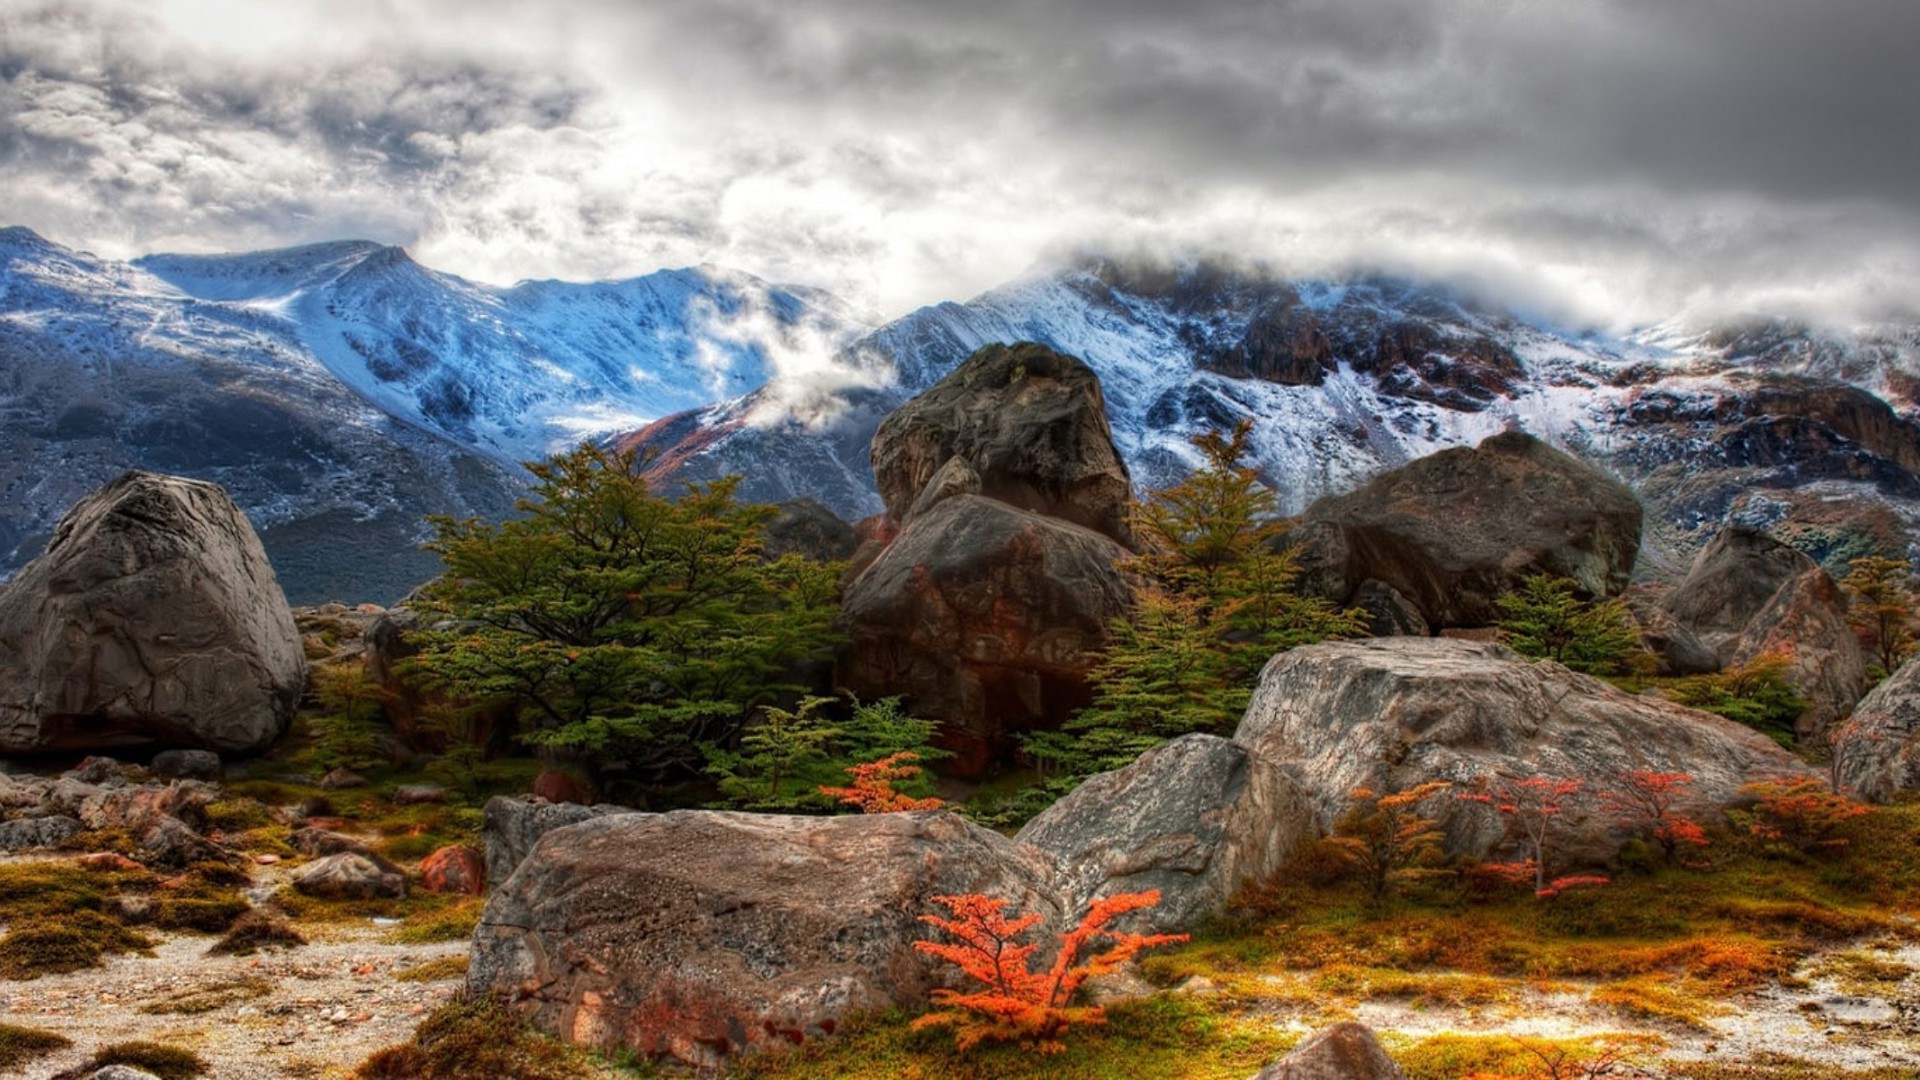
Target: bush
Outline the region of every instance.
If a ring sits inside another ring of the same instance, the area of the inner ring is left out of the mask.
[[[416,1030],[413,1042],[384,1049],[366,1060],[353,1075],[359,1080],[478,1080],[482,1078],[511,1078],[515,1080],[574,1080],[590,1072],[584,1051],[539,1034],[497,1002],[479,995],[457,999],[434,1012]]]
[[[1793,746],[1796,721],[1809,705],[1789,680],[1791,657],[1784,653],[1776,652],[1759,655],[1745,665],[1719,673],[1689,677],[1673,683],[1665,693],[1678,703],[1731,719],[1759,731],[1784,746]]]
[[[1574,670],[1597,675],[1620,674],[1627,672],[1631,660],[1642,651],[1638,631],[1623,601],[1618,599],[1584,600],[1577,595],[1578,585],[1570,579],[1539,573],[1524,580],[1519,589],[1498,598],[1502,616],[1498,624],[1504,641],[1523,656],[1559,662]]]

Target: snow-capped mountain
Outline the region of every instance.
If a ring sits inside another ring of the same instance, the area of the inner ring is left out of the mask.
[[[57,517],[82,494],[131,467],[209,478],[225,485],[258,527],[292,599],[392,600],[435,572],[433,558],[418,550],[424,514],[504,516],[524,484],[517,461],[762,385],[793,343],[843,342],[865,328],[827,296],[772,287],[745,275],[700,267],[593,285],[535,281],[498,289],[426,270],[395,248],[352,242],[231,256],[152,256],[124,264],[65,249],[19,227],[0,234],[0,575],[38,554]]]
[[[1920,367],[1920,333],[1908,326],[1825,334],[1775,321],[1689,334],[1672,325],[1620,339],[1531,321],[1438,287],[1376,277],[1302,283],[1221,265],[1143,266],[1093,260],[990,291],[966,304],[944,303],[912,313],[851,345],[848,355],[893,377],[884,389],[811,404],[805,421],[768,405],[783,392],[777,382],[755,395],[663,421],[626,439],[659,451],[662,479],[743,472],[747,496],[768,500],[811,494],[851,517],[880,511],[864,453],[877,419],[986,343],[1030,340],[1082,358],[1101,376],[1116,440],[1141,487],[1161,486],[1194,466],[1190,436],[1252,418],[1256,462],[1289,512],[1415,458],[1511,428],[1523,429],[1620,473],[1649,500],[1649,569],[1674,570],[1704,530],[1731,516],[1790,532],[1817,554],[1834,560],[1874,544],[1904,542],[1920,514],[1920,432],[1907,416]]]

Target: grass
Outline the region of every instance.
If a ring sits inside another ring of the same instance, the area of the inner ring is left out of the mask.
[[[235,980],[196,988],[144,1006],[139,1011],[152,1015],[199,1015],[245,1001],[266,996],[271,993],[272,983],[262,978],[242,978]]]
[[[1851,951],[1827,955],[1809,971],[1810,976],[1832,978],[1842,993],[1853,995],[1887,996],[1898,992],[1903,982],[1915,974],[1915,969],[1910,965],[1865,951]]]
[[[1416,1041],[1389,1040],[1389,1053],[1411,1080],[1458,1080],[1462,1077],[1532,1079],[1555,1074],[1543,1070],[1558,1062],[1567,1077],[1580,1076],[1576,1063],[1596,1062],[1611,1054],[1626,1063],[1650,1061],[1664,1045],[1659,1039],[1629,1034],[1568,1039],[1450,1034],[1433,1035]]]
[[[743,1059],[731,1074],[743,1080],[846,1080],[876,1077],[906,1080],[1243,1080],[1290,1050],[1299,1037],[1274,1031],[1269,1024],[1214,1014],[1203,1003],[1186,995],[1162,995],[1108,1006],[1105,1026],[1068,1032],[1065,1051],[1044,1056],[1015,1046],[984,1046],[964,1055],[954,1050],[951,1035],[938,1031],[912,1031],[907,1015],[891,1013],[856,1019],[833,1037],[789,1050]]]
[[[175,1046],[151,1042],[137,1041],[111,1045],[100,1049],[83,1069],[82,1075],[113,1065],[123,1065],[143,1070],[162,1080],[189,1080],[204,1074],[207,1069],[206,1063],[192,1052]]]
[[[55,1032],[0,1023],[0,1070],[13,1070],[29,1062],[70,1046],[71,1040]]]
[[[392,977],[401,982],[424,983],[443,981],[465,977],[469,969],[470,957],[463,955],[436,958],[395,972]]]

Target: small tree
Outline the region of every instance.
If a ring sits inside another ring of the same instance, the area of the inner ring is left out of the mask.
[[[1510,828],[1518,831],[1522,840],[1536,895],[1548,898],[1570,885],[1604,883],[1605,879],[1579,877],[1553,879],[1549,869],[1557,838],[1555,826],[1585,785],[1582,780],[1550,777],[1519,778],[1501,775],[1488,780],[1481,791],[1462,793],[1459,798],[1488,806],[1508,819]]]
[[[1757,800],[1746,823],[1751,834],[1763,840],[1785,843],[1802,854],[1838,849],[1849,844],[1850,840],[1841,834],[1848,822],[1871,813],[1871,808],[1834,792],[1816,778],[1803,778],[1762,781],[1742,786],[1741,794]]]
[[[1363,878],[1375,903],[1383,900],[1396,883],[1445,872],[1434,868],[1443,856],[1444,835],[1436,819],[1423,816],[1417,811],[1421,804],[1453,787],[1448,782],[1430,782],[1402,792],[1382,795],[1363,787],[1352,792],[1353,805],[1335,824],[1329,843]]]
[[[808,696],[794,712],[769,706],[762,707],[760,719],[743,734],[739,751],[708,747],[709,771],[728,801],[743,808],[762,810],[794,809],[817,801],[818,777],[831,766],[830,744],[841,733],[821,716],[820,709],[833,699]]]
[[[1103,1024],[1105,1011],[1099,1006],[1074,1004],[1075,995],[1087,979],[1117,971],[1144,949],[1187,941],[1188,935],[1136,934],[1112,930],[1109,925],[1120,915],[1156,906],[1161,893],[1154,891],[1118,894],[1094,902],[1075,929],[1061,936],[1051,967],[1036,973],[1029,966],[1038,945],[1018,940],[1043,919],[1037,912],[1011,919],[1003,913],[1008,901],[976,894],[933,897],[952,917],[924,915],[919,918],[954,938],[953,942],[916,941],[916,950],[953,963],[982,988],[969,992],[934,989],[933,1002],[946,1008],[915,1019],[913,1028],[946,1027],[953,1029],[959,1050],[966,1051],[985,1041],[1014,1042],[1046,1054],[1064,1049],[1061,1037],[1070,1026]],[[1102,940],[1104,949],[1081,956]]]
[[[845,769],[853,783],[844,787],[822,786],[818,789],[822,795],[837,802],[855,807],[863,813],[881,813],[940,809],[945,803],[937,797],[917,798],[900,793],[894,785],[911,781],[921,776],[922,770],[916,763],[920,756],[910,751],[902,751],[876,761],[854,765]]]
[[[1795,723],[1810,705],[1798,692],[1791,679],[1793,656],[1784,648],[1759,654],[1744,664],[1722,672],[1688,677],[1672,684],[1665,692],[1679,703],[1731,719],[1752,728],[1789,747],[1795,742]]]
[[[1632,657],[1640,650],[1640,638],[1629,610],[1619,598],[1594,601],[1579,598],[1576,583],[1570,579],[1538,573],[1524,580],[1519,589],[1498,598],[1503,616],[1498,625],[1505,641],[1516,651],[1533,658],[1551,660],[1588,674],[1618,674],[1626,672]]]
[[[1917,642],[1915,612],[1920,605],[1920,592],[1916,591],[1912,567],[1904,560],[1870,556],[1850,561],[1850,571],[1840,583],[1850,595],[1849,618],[1863,646],[1876,661],[1884,673],[1891,673],[1913,654]]]
[[[1660,846],[1668,863],[1674,862],[1681,848],[1707,846],[1708,840],[1702,827],[1674,809],[1675,801],[1694,780],[1689,773],[1634,770],[1620,774],[1602,800],[1602,809],[1638,834],[1650,837]]]
[[[370,769],[386,763],[389,756],[381,746],[381,737],[389,732],[382,722],[384,695],[380,687],[367,677],[363,666],[356,664],[318,666],[313,673],[313,689],[323,710],[310,718],[314,763],[322,770],[341,768],[360,770]]]

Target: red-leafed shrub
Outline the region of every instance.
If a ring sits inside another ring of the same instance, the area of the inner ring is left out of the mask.
[[[1488,806],[1509,819],[1510,827],[1519,832],[1528,858],[1519,863],[1484,864],[1481,870],[1521,882],[1530,869],[1536,896],[1549,897],[1563,891],[1564,883],[1594,884],[1605,883],[1605,879],[1569,878],[1553,879],[1548,870],[1556,839],[1555,824],[1576,797],[1582,793],[1583,780],[1547,777],[1517,778],[1503,775],[1490,778],[1479,791],[1461,794],[1462,799]]]
[[[1039,945],[1018,939],[1042,920],[1039,913],[1010,918],[1004,912],[1007,900],[975,894],[933,897],[953,916],[922,915],[921,920],[946,932],[954,942],[916,941],[915,949],[955,964],[981,987],[972,991],[934,990],[933,1001],[944,1008],[914,1020],[914,1028],[952,1027],[959,1050],[965,1051],[984,1041],[1016,1042],[1045,1054],[1064,1049],[1059,1039],[1070,1026],[1103,1024],[1104,1012],[1099,1006],[1074,1004],[1074,996],[1087,979],[1116,971],[1143,949],[1187,941],[1187,935],[1135,934],[1112,930],[1109,924],[1120,915],[1155,906],[1161,897],[1157,889],[1139,893],[1117,894],[1094,902],[1077,927],[1061,937],[1052,965],[1037,973],[1029,965]],[[1102,940],[1105,948],[1089,951]]]
[[[1743,786],[1741,793],[1756,799],[1748,826],[1750,832],[1759,839],[1784,843],[1803,853],[1845,847],[1850,841],[1841,832],[1848,822],[1871,812],[1871,808],[1834,792],[1819,780],[1810,777],[1790,780],[1763,781]]]
[[[1353,806],[1335,823],[1334,834],[1326,843],[1366,881],[1372,899],[1381,900],[1396,883],[1442,872],[1436,868],[1443,855],[1444,834],[1435,819],[1418,813],[1419,805],[1451,788],[1448,782],[1430,782],[1402,792],[1383,795],[1364,788],[1352,792]]]
[[[1694,780],[1689,773],[1634,770],[1622,774],[1616,779],[1615,786],[1602,797],[1602,808],[1617,820],[1641,835],[1650,837],[1660,846],[1668,862],[1674,862],[1683,848],[1706,847],[1708,842],[1704,829],[1697,823],[1674,810],[1674,802]]]
[[[920,776],[922,768],[914,763],[921,759],[919,754],[909,751],[902,751],[872,762],[854,765],[845,770],[853,780],[847,787],[820,786],[819,793],[841,803],[857,807],[863,813],[879,813],[938,809],[945,803],[937,797],[917,798],[898,792],[893,785]]]

